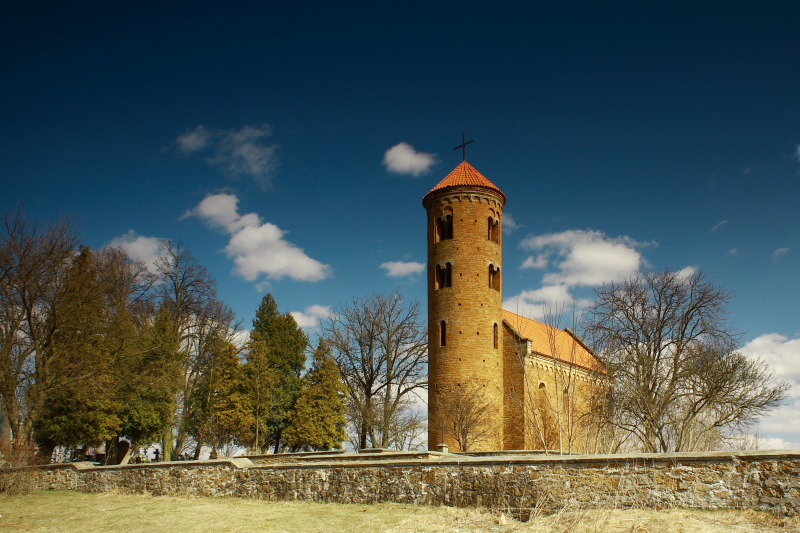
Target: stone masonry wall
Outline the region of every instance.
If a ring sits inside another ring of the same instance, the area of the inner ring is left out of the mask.
[[[224,495],[269,500],[297,500],[368,504],[378,502],[393,502],[464,507],[479,506],[520,513],[532,508],[555,510],[568,506],[587,508],[665,507],[678,506],[693,508],[757,508],[790,515],[800,512],[800,450],[791,451],[559,456],[506,455],[489,457],[469,457],[429,453],[427,459],[399,453],[387,453],[358,460],[316,457],[310,462],[259,464],[249,459],[223,459],[214,461],[159,463],[94,468],[88,463],[37,467],[37,488],[100,492],[149,493],[157,495],[208,496]]]

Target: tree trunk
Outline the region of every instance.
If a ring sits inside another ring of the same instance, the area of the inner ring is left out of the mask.
[[[201,452],[203,445],[204,444],[202,440],[198,440],[193,457],[194,460],[199,460]]]
[[[173,448],[173,429],[171,424],[166,426],[165,431],[163,437],[163,447],[162,445],[163,452],[162,457],[162,461],[170,461],[172,456]]]
[[[7,411],[4,406],[0,408],[0,449],[10,449],[12,442],[12,434],[10,420]]]

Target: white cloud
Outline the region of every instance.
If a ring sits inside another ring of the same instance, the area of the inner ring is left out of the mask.
[[[565,285],[549,285],[539,289],[523,291],[519,294],[503,301],[503,308],[521,315],[539,320],[544,320],[577,303],[575,299]]]
[[[277,144],[267,145],[264,140],[272,135],[272,127],[265,123],[257,126],[245,126],[237,130],[209,129],[201,125],[188,130],[176,139],[179,151],[185,155],[189,155],[213,147],[214,155],[208,158],[208,162],[220,168],[229,176],[235,178],[247,177],[263,187],[270,185],[274,172],[278,165]]]
[[[759,357],[774,370],[776,378],[792,384],[792,397],[800,399],[800,338],[794,339],[775,333],[762,335],[749,342],[742,348],[742,352],[752,357]],[[800,423],[797,427],[800,431]]]
[[[414,147],[406,142],[401,142],[386,151],[383,159],[383,163],[390,172],[401,174],[409,174],[415,177],[426,174],[437,161],[436,155],[432,153],[417,152]]]
[[[325,319],[331,316],[332,311],[329,306],[313,305],[305,308],[304,312],[294,311],[290,312],[299,326],[304,329],[312,329],[316,328],[320,321]]]
[[[800,441],[788,441],[782,438],[767,438],[759,437],[758,440],[759,450],[775,450],[800,449]]]
[[[263,142],[264,138],[273,134],[271,128],[268,123],[257,127],[246,126],[239,130],[231,130],[224,132],[216,148],[216,155],[210,161],[220,167],[229,175],[235,177],[247,177],[251,178],[260,185],[265,186],[271,182],[272,175],[278,164],[275,145],[266,146]]]
[[[739,251],[738,248],[731,248],[729,251],[729,252],[731,255],[735,255],[738,254]]]
[[[611,238],[599,231],[591,230],[570,230],[565,232],[527,237],[522,243],[522,249],[550,254],[555,267],[559,270],[544,275],[543,282],[548,285],[563,284],[570,286],[596,286],[606,282],[622,280],[638,272],[642,263],[642,255],[636,248],[645,245],[626,236]],[[537,259],[531,259],[532,264],[537,264]]]
[[[380,265],[380,268],[386,270],[386,275],[390,277],[404,277],[411,276],[422,273],[424,271],[425,267],[424,263],[414,262],[407,262],[397,261],[395,262],[385,262]]]
[[[773,254],[774,259],[776,260],[783,256],[787,254],[791,250],[788,248],[779,248],[774,251]]]
[[[146,237],[138,234],[132,229],[125,234],[111,240],[106,246],[114,248],[118,247],[125,251],[132,259],[142,261],[148,270],[152,272],[156,272],[155,262],[161,255],[161,250],[160,239],[156,237]]]
[[[789,384],[788,398],[785,403],[762,420],[758,427],[759,433],[763,435],[764,447],[771,448],[800,448],[800,338],[790,339],[785,336],[775,333],[771,333],[760,336],[749,342],[742,348],[742,352],[750,357],[762,359],[774,372],[774,377]]]
[[[720,228],[729,222],[729,220],[727,219],[725,219],[713,226],[711,230],[713,232],[715,232]]]
[[[254,213],[250,213],[243,216],[239,215],[238,210],[238,199],[235,195],[229,194],[216,194],[206,196],[195,208],[188,210],[184,213],[184,218],[191,217],[195,217],[203,219],[211,226],[220,228],[229,233],[235,233],[246,227],[258,226],[261,224],[260,217]]]
[[[544,253],[535,256],[529,256],[523,263],[520,268],[525,269],[543,269],[547,267],[549,263],[549,255]]]
[[[576,298],[571,291],[574,287],[591,287],[614,281],[620,281],[638,273],[643,263],[643,258],[637,248],[651,244],[638,242],[627,236],[611,238],[599,231],[589,230],[571,230],[559,233],[540,235],[529,235],[520,243],[523,249],[533,252],[521,265],[521,269],[548,269],[542,278],[542,288],[535,290],[528,290],[505,300],[504,305],[506,309],[542,320],[562,312],[577,311],[587,306],[589,300]]]
[[[240,349],[243,349],[250,340],[250,330],[239,330],[234,334],[232,342],[236,346]]]
[[[800,145],[798,145],[795,151],[795,157],[799,162],[800,160]]]
[[[184,134],[176,138],[179,149],[184,155],[189,155],[192,153],[205,149],[212,141],[212,132],[210,131],[202,125],[198,125],[197,127],[188,129]]]
[[[220,228],[232,236],[225,249],[228,256],[233,259],[236,266],[234,272],[249,281],[254,281],[263,274],[270,279],[280,280],[285,277],[301,281],[317,281],[330,276],[331,267],[310,257],[300,248],[284,239],[285,231],[270,223],[262,221],[256,213],[242,215],[238,214],[238,198],[234,195],[220,193],[208,196],[194,208],[186,212],[184,216],[200,218],[213,227]]]
[[[699,271],[698,267],[694,266],[687,266],[677,272],[678,278],[683,279],[688,279],[695,275]]]
[[[514,231],[525,226],[518,224],[510,213],[504,213],[502,222],[503,226],[503,232],[506,234],[510,234]]]

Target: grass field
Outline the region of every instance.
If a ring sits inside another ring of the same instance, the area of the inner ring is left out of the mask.
[[[231,498],[182,498],[115,494],[87,494],[65,491],[38,491],[29,495],[0,497],[0,531],[77,532],[241,532],[254,531],[277,532],[462,532],[525,532],[548,533],[562,532],[625,533],[757,533],[800,532],[800,518],[777,517],[768,513],[752,511],[693,511],[677,509],[661,511],[639,510],[567,511],[554,515],[533,517],[531,521],[522,523],[488,511],[393,504],[364,505],[287,502],[268,502]]]

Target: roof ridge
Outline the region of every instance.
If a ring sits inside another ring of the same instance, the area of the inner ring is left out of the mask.
[[[546,357],[602,373],[606,372],[605,367],[593,350],[588,346],[573,332],[513,312],[502,308],[503,319],[514,332],[521,338],[532,342],[534,351]]]

